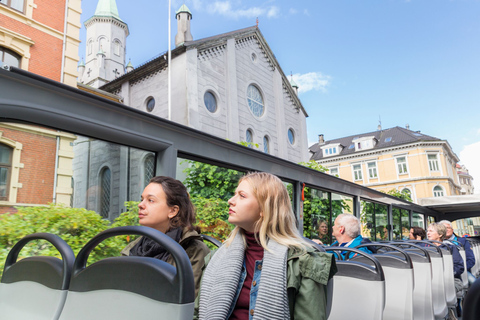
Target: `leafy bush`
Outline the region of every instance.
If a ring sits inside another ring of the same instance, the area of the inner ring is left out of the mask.
[[[220,241],[224,241],[233,229],[234,225],[228,223],[228,203],[220,199],[208,199],[201,197],[192,197],[191,199],[196,208],[197,225],[201,228],[202,235],[203,234],[211,236]]]

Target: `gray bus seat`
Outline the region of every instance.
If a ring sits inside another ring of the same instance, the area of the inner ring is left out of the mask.
[[[414,299],[413,308],[413,320],[431,320],[435,319],[433,307],[432,284],[432,268],[430,256],[426,249],[411,243],[403,242],[391,242],[390,244],[400,247],[411,257],[414,269],[414,288],[413,295]],[[393,252],[392,254],[398,254]]]
[[[213,237],[207,235],[201,234],[200,235],[202,239],[203,240],[208,242],[211,243],[218,248],[219,247],[223,244],[218,240]]]
[[[109,229],[97,235],[84,246],[78,254],[73,269],[73,273],[66,302],[60,319],[64,320],[125,319],[176,319],[181,320],[192,319],[195,297],[193,271],[188,256],[180,245],[164,234],[152,228],[140,226],[129,226]],[[167,249],[173,257],[177,268],[163,261],[153,258],[124,256],[103,259],[86,267],[88,257],[91,251],[105,239],[115,236],[131,234],[145,236],[157,242]]]
[[[46,233],[37,233],[26,236],[16,243],[9,253],[7,257],[0,285],[0,318],[11,320],[23,320],[58,319],[64,305],[67,294],[75,256],[69,245],[57,235]],[[55,257],[43,256],[33,256],[17,261],[18,255],[23,247],[30,241],[40,239],[46,240],[55,246],[61,255],[62,260]]]
[[[385,306],[383,314],[383,319],[388,320],[411,320],[413,317],[413,301],[414,275],[413,264],[409,255],[401,249],[384,243],[374,243],[378,253],[372,255],[380,262],[384,272],[385,278]],[[362,256],[351,258],[352,261],[360,261],[369,265],[369,260]],[[354,248],[370,246],[373,244],[362,244]],[[389,252],[397,252],[398,255],[393,255]]]
[[[468,280],[466,259],[466,255],[465,250],[463,245],[459,242],[454,243],[454,242],[447,240],[445,242],[451,245],[455,245],[458,250],[463,261],[464,265],[464,270],[462,274],[461,275],[462,285],[463,283],[464,295],[468,290],[469,284]]]
[[[478,320],[480,313],[480,279],[477,279],[471,286],[469,290],[464,299],[463,308],[463,320]]]
[[[328,252],[339,252],[344,251],[353,252],[365,257],[369,260],[369,264],[350,260],[337,260],[337,272],[331,281],[333,281],[333,293],[331,301],[327,301],[327,319],[332,320],[357,319],[382,320],[385,304],[385,279],[382,267],[376,258],[371,255],[357,249],[345,247],[328,247],[324,249]]]

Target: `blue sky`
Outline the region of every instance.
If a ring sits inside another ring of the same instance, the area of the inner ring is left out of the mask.
[[[258,16],[259,28],[286,74],[293,73],[294,79],[300,87],[300,98],[309,115],[307,122],[309,144],[316,142],[319,134],[324,134],[327,140],[376,130],[380,120],[383,128],[410,125],[410,129],[447,140],[476,180],[476,193],[480,193],[480,57],[480,0],[299,0],[295,1],[273,0],[184,0],[172,0],[172,11],[177,10],[184,2],[193,14],[191,25],[193,38],[198,39],[255,25]],[[138,0],[134,1],[116,0],[120,17],[129,25],[130,35],[127,39],[127,56],[135,67],[168,49],[168,1]],[[82,0],[82,23],[94,14],[98,0]],[[80,36],[82,42],[79,55],[85,57],[85,31],[83,27]],[[176,21],[172,12],[172,42],[176,33]]]

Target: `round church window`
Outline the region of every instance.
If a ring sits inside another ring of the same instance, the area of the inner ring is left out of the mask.
[[[208,91],[204,93],[204,102],[206,109],[212,113],[216,112],[217,108],[217,102],[215,97],[212,92]]]
[[[146,107],[148,112],[152,112],[155,106],[155,99],[153,97],[149,97],[148,99],[147,97],[146,103]]]

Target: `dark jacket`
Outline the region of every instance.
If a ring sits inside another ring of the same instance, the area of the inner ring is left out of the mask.
[[[454,269],[454,277],[460,279],[465,269],[463,259],[460,254],[456,246],[453,244],[448,243],[444,242],[444,244],[440,245],[440,247],[445,246],[449,246],[452,250],[452,254]]]
[[[465,250],[466,258],[467,270],[471,272],[471,268],[475,265],[475,258],[474,253],[469,242],[466,238],[460,237],[456,237],[458,236],[454,235],[454,241],[457,241],[462,244]]]
[[[202,271],[204,264],[205,258],[210,252],[210,250],[203,241],[199,234],[195,231],[184,228],[182,236],[179,243],[184,249],[189,257],[192,267],[195,283],[195,295],[197,295],[200,287],[200,282]],[[141,237],[140,237],[128,245],[122,250],[121,254],[125,256],[129,256],[130,250],[140,241]],[[174,258],[170,255],[166,262],[174,266],[175,266]]]

